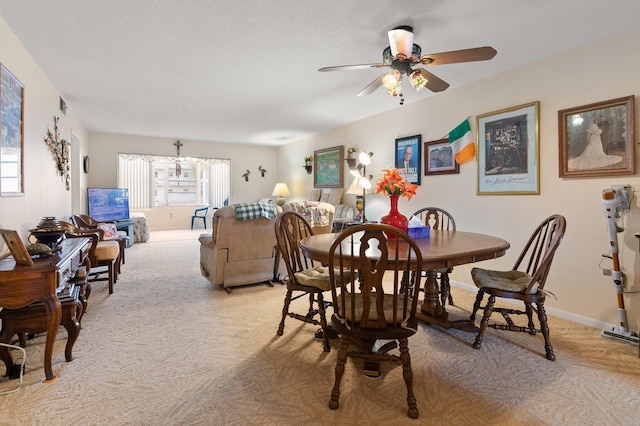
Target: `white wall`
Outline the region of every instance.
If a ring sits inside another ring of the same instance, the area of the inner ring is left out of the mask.
[[[70,107],[64,116],[59,110],[59,93],[8,27],[4,20],[0,17],[0,61],[24,86],[24,195],[16,197],[0,197],[0,228],[17,229],[24,241],[29,234],[29,229],[36,227],[43,216],[52,216],[68,220],[72,210],[72,197],[81,193],[86,184],[86,178],[81,171],[81,166],[77,159],[82,157],[87,145],[87,132]],[[55,161],[44,140],[48,128],[53,131],[54,116],[60,116],[59,126],[60,137],[70,142],[72,132],[77,135],[79,142],[71,156],[71,172],[74,176],[71,191],[67,191],[61,178],[57,173]]]
[[[276,155],[276,148],[270,147],[184,140],[180,139],[183,144],[180,151],[181,156],[194,157],[231,159],[231,203],[256,201],[261,198],[270,198],[276,183],[277,172]],[[89,152],[91,160],[91,169],[89,175],[89,187],[117,187],[117,163],[118,153],[136,153],[141,154],[176,155],[176,148],[174,144],[178,138],[174,139],[98,133],[91,133]],[[144,210],[150,230],[188,228],[194,211],[194,206],[167,206]],[[241,177],[247,169],[251,171],[248,182]],[[263,178],[258,169],[259,165],[268,171]]]
[[[536,101],[540,101],[540,195],[477,196],[477,162],[462,164],[458,175],[423,176],[417,195],[411,201],[401,200],[400,209],[406,216],[426,205],[441,206],[453,214],[460,230],[492,234],[506,239],[513,245],[505,257],[485,262],[477,266],[509,269],[535,226],[551,213],[560,213],[568,219],[567,232],[555,260],[548,282],[548,289],[557,295],[557,301],[550,297],[546,306],[564,311],[567,317],[595,326],[617,323],[617,304],[611,277],[604,277],[598,266],[602,253],[608,253],[608,239],[601,207],[601,191],[612,184],[629,183],[640,193],[640,178],[636,175],[627,177],[564,179],[558,178],[558,110],[635,94],[637,111],[640,92],[640,55],[636,55],[640,31],[574,51],[463,87],[454,87],[418,102],[396,107],[391,111],[280,148],[278,154],[279,180],[287,182],[297,196],[304,197],[313,188],[313,176],[305,173],[301,166],[304,158],[315,150],[337,145],[354,146],[374,153],[372,165],[366,169],[377,179],[383,168],[393,167],[395,138],[420,134],[423,142],[440,139],[469,115],[475,132],[477,115]],[[640,291],[640,278],[634,273],[640,269],[638,242],[632,233],[640,231],[640,218],[637,198],[626,221],[626,231],[619,235],[622,264],[628,279],[627,290]],[[367,197],[367,219],[377,220],[388,211],[388,201],[381,194]],[[625,296],[631,329],[637,329],[640,321],[640,294]],[[470,272],[472,264],[455,268],[452,279],[471,285]],[[397,102],[397,100],[368,96],[362,102]],[[407,98],[420,96],[408,88]],[[345,186],[351,180],[345,176]]]

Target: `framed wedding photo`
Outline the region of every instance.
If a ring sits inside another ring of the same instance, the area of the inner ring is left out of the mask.
[[[337,146],[335,147],[314,151],[314,188],[343,188],[343,182],[344,146]]]
[[[559,177],[591,177],[625,175],[635,175],[634,116],[634,95],[590,104],[558,111],[559,137]]]
[[[414,184],[420,185],[421,181],[421,135],[416,135],[414,136],[400,138],[395,140],[395,167],[399,169],[401,175],[411,183]]]
[[[451,145],[448,138],[424,143],[424,163],[425,175],[450,174],[459,174],[459,166],[455,159]]]
[[[539,101],[517,106],[477,116],[478,166],[478,195],[536,195],[540,193],[539,186]]]

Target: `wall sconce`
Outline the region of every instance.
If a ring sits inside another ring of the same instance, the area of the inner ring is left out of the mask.
[[[303,166],[308,174],[311,174],[312,172],[312,157],[310,156],[306,157],[305,158],[305,165]]]
[[[349,147],[347,151],[347,157],[345,160],[349,169],[353,169],[356,165],[356,148],[352,147]]]

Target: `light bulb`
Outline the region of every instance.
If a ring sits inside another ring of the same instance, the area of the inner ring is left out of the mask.
[[[362,165],[366,166],[370,164],[371,163],[371,159],[370,154],[369,154],[366,152],[361,152],[359,155],[359,160]]]
[[[394,88],[398,84],[398,80],[394,72],[391,72],[384,75],[382,82],[384,86],[384,87],[390,90]]]

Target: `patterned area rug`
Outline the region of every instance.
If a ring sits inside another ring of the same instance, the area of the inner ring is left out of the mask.
[[[285,288],[259,285],[234,288],[232,295],[212,285],[198,274],[199,243],[194,239],[138,244],[127,249],[127,262],[111,296],[104,283],[95,283],[71,363],[64,362],[65,330],[59,332],[53,355],[53,369],[59,380],[50,384],[42,384],[44,335],[28,342],[26,373],[22,387],[16,393],[0,396],[0,425],[44,424],[85,425],[117,424],[154,425],[200,424],[205,425],[286,425],[451,424],[468,425],[637,424],[640,395],[640,361],[637,347],[601,338],[598,330],[550,317],[551,336],[557,358],[553,363],[544,358],[543,336],[488,330],[481,350],[472,349],[473,334],[423,325],[410,341],[415,390],[421,417],[415,422],[406,416],[406,390],[399,366],[384,364],[382,377],[374,380],[363,376],[361,362],[349,360],[344,374],[339,410],[328,409],[336,359],[337,341],[332,341],[332,353],[323,353],[320,342],[313,339],[315,327],[288,319],[283,337],[276,336]],[[474,294],[453,288],[454,298],[462,310],[472,307]],[[15,381],[0,380],[0,391],[15,387]]]

